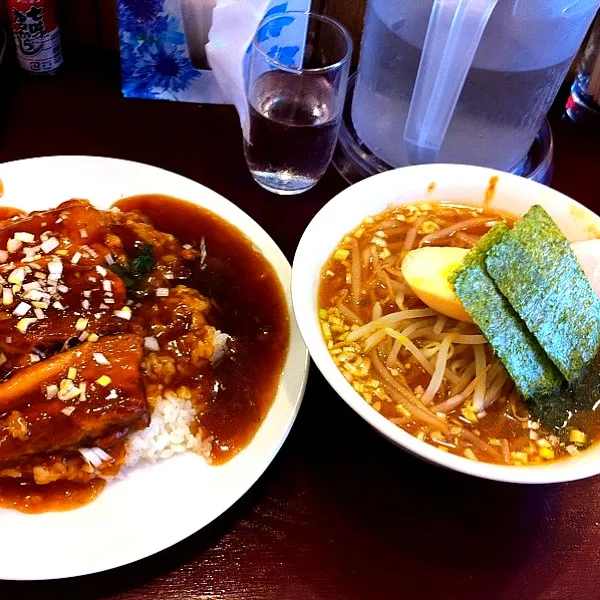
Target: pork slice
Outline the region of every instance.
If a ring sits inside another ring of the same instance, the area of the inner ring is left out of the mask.
[[[51,358],[21,370],[0,386],[0,469],[26,461],[33,456],[59,451],[70,451],[93,445],[100,439],[106,444],[113,443],[132,429],[144,427],[148,422],[147,407],[140,369],[143,342],[141,337],[129,334],[103,337],[97,342],[88,342],[72,350],[60,353]],[[61,388],[54,396],[52,385]],[[72,382],[65,386],[64,381]]]
[[[26,263],[17,263],[11,268],[0,268],[0,275],[5,281],[0,290],[9,289],[12,296],[10,304],[0,303],[0,354],[0,379],[7,377],[16,369],[31,363],[29,354],[36,350],[43,356],[71,338],[84,338],[93,333],[98,335],[129,332],[128,321],[115,315],[115,311],[123,308],[126,303],[126,290],[122,280],[107,269],[95,267],[83,267],[62,261],[60,279],[49,281],[51,265],[58,264],[55,259],[46,258],[35,263],[33,267]],[[24,278],[20,286],[13,286],[7,280],[18,269]],[[39,278],[39,273],[46,274],[46,279]],[[33,319],[28,322],[21,319]]]
[[[107,231],[103,214],[87,201],[74,199],[61,204],[53,210],[32,212],[28,215],[2,222],[0,226],[0,249],[6,250],[8,241],[18,233],[28,233],[34,236],[33,242],[23,242],[21,247],[9,254],[10,261],[20,261],[25,255],[25,251],[28,247],[37,246],[42,243],[41,235],[47,233],[49,237],[55,237],[60,244],[55,248],[67,251],[71,248],[77,249],[82,244],[102,250]]]

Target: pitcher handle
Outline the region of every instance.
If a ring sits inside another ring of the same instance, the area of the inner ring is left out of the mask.
[[[404,132],[404,142],[410,164],[436,162],[450,122],[476,51],[486,26],[498,0],[434,0],[410,105]]]

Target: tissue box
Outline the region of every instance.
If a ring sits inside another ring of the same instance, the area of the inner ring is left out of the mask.
[[[219,104],[225,103],[214,76],[207,64],[204,46],[208,40],[212,10],[217,0],[118,0],[119,37],[121,58],[122,92],[125,97]],[[271,0],[265,16],[286,11],[305,11],[310,9],[311,0]],[[273,37],[280,35],[289,44],[291,32],[272,32]]]

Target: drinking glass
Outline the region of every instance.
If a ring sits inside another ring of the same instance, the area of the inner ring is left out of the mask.
[[[256,182],[267,190],[282,195],[289,195],[301,193],[313,187],[323,175],[332,157],[336,142],[345,96],[352,42],[344,27],[329,17],[308,12],[284,12],[268,17],[260,25],[252,42],[247,83],[247,97],[249,112],[249,126],[244,136],[244,152],[249,169]]]

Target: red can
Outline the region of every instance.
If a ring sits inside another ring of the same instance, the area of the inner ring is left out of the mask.
[[[52,74],[60,67],[63,61],[59,29],[57,21],[56,6],[56,0],[9,0],[8,4],[11,24],[15,40],[17,55],[20,65],[25,70],[34,74]]]

